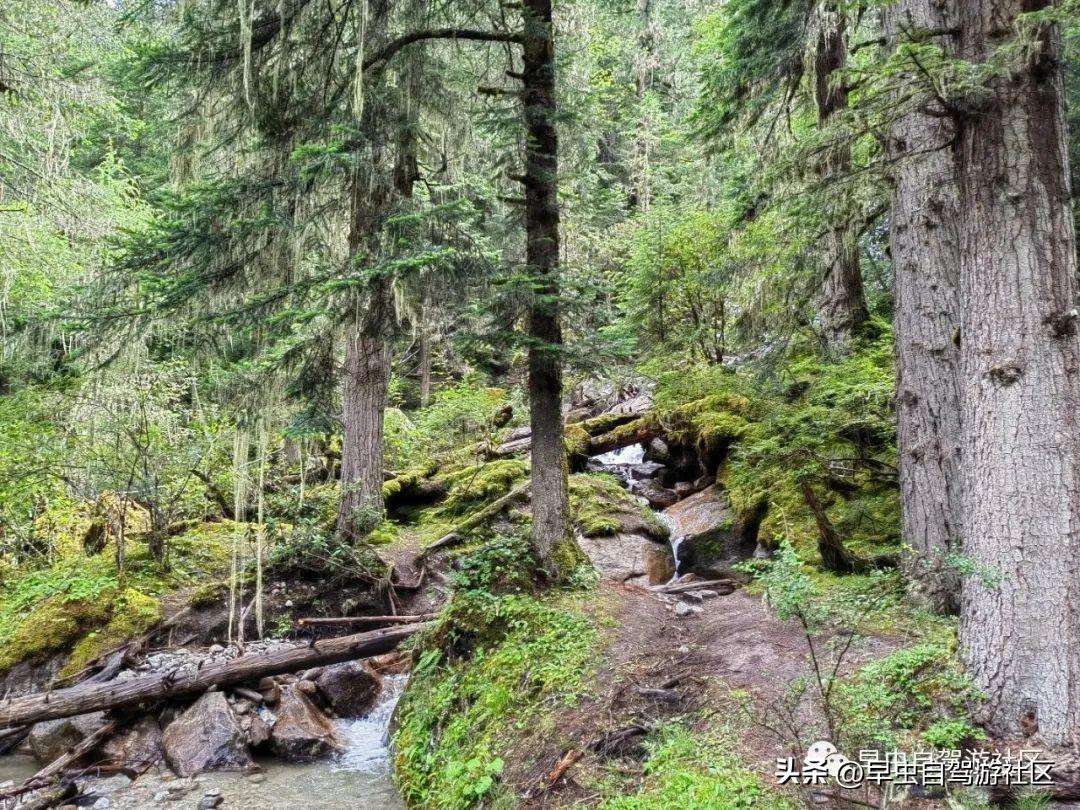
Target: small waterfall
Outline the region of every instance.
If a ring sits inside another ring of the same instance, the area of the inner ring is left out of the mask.
[[[630,491],[634,491],[636,482],[633,477],[633,470],[644,463],[645,447],[641,444],[634,444],[591,457],[590,462],[590,469],[599,469],[617,476]]]
[[[366,772],[387,772],[389,767],[388,730],[391,717],[408,679],[407,675],[394,675],[383,678],[383,686],[376,704],[364,718],[340,721],[338,726],[347,743],[347,748],[333,766],[334,770]]]
[[[665,511],[657,511],[656,514],[658,519],[667,526],[670,532],[670,543],[675,563],[675,572],[671,580],[673,582],[679,578],[679,548],[686,534],[680,533],[678,525],[674,518]]]
[[[645,448],[642,444],[634,444],[592,457],[592,461],[604,466],[629,465],[643,464]]]

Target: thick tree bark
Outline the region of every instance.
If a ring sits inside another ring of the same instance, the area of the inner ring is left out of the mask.
[[[869,318],[862,282],[857,232],[849,212],[835,210],[826,213],[829,220],[823,244],[824,277],[819,305],[819,315],[823,336],[827,349],[834,354],[844,354],[860,328]],[[830,123],[834,115],[848,107],[848,95],[839,73],[844,69],[846,61],[846,17],[833,2],[823,2],[818,9],[818,27],[814,58],[814,78],[819,122],[823,127]],[[841,181],[850,170],[851,148],[847,142],[837,142],[828,148],[821,171],[824,183]]]
[[[912,551],[905,560],[907,579],[915,596],[940,613],[959,610],[959,575],[947,556],[959,550],[960,515],[959,440],[957,269],[959,262],[957,183],[953,151],[955,125],[936,105],[915,62],[910,64],[917,104],[897,118],[885,146],[894,167],[890,221],[890,243],[893,272],[894,328],[897,374],[896,397],[903,538]],[[899,0],[886,14],[886,26],[893,49],[951,27],[946,7],[931,0]],[[948,48],[949,40],[938,36],[937,43]]]
[[[392,315],[387,311],[391,306],[388,280],[379,280],[368,295],[368,310],[347,337],[345,374],[343,384],[343,432],[341,480],[342,496],[337,529],[341,537],[352,541],[367,535],[382,518],[383,452],[383,420],[391,367],[391,350],[385,335],[387,322]]]
[[[369,280],[365,292],[355,300],[356,312],[346,340],[346,360],[343,384],[343,436],[341,478],[342,496],[337,525],[338,536],[351,541],[366,536],[383,517],[383,437],[384,415],[391,368],[391,334],[395,324],[391,280],[381,272]],[[353,176],[349,243],[352,268],[375,265],[382,257],[384,231],[388,214],[403,197],[409,197],[417,175],[415,139],[409,107],[394,117],[388,100],[383,71],[365,92],[367,97],[360,123],[363,140],[363,169]],[[369,41],[378,44],[386,38],[390,3],[380,0],[370,5]],[[393,120],[397,121],[396,132],[391,132]],[[391,158],[389,144],[396,144]]]
[[[557,549],[569,540],[567,464],[563,436],[562,407],[562,338],[559,301],[559,210],[557,197],[558,149],[554,120],[556,112],[552,12],[551,0],[524,0],[522,99],[526,126],[525,187],[526,260],[533,290],[528,318],[530,423],[532,431],[533,550],[542,568],[553,576],[558,574],[555,558]]]
[[[1080,433],[1080,338],[1077,331],[1077,256],[1071,209],[1061,70],[1057,32],[1047,27],[1035,37],[1039,47],[1027,62],[989,80],[989,95],[976,110],[960,118],[958,166],[962,228],[959,274],[961,333],[960,351],[964,489],[962,495],[964,549],[978,570],[964,578],[960,638],[963,655],[976,682],[987,696],[986,719],[993,732],[1010,735],[1036,731],[1048,745],[1080,742]],[[1018,0],[966,0],[960,4],[961,55],[974,62],[984,61],[1013,38],[1016,15],[1046,5]]]
[[[0,704],[0,726],[22,725],[97,711],[127,707],[198,694],[214,686],[223,687],[257,679],[269,675],[282,674],[389,652],[403,640],[431,626],[422,622],[398,627],[381,629],[353,635],[315,641],[310,644],[276,649],[266,652],[250,654],[228,661],[213,662],[201,668],[182,667],[173,672],[157,673],[128,679],[81,685],[22,697]]]

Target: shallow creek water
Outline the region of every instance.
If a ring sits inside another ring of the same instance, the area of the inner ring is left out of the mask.
[[[303,764],[290,764],[269,758],[259,760],[260,772],[248,775],[231,772],[208,773],[189,779],[174,778],[171,774],[147,773],[133,783],[123,777],[87,781],[84,792],[93,792],[108,799],[108,810],[162,806],[194,809],[208,791],[219,791],[224,800],[220,806],[225,810],[303,810],[309,808],[324,810],[397,810],[404,807],[391,778],[387,731],[392,712],[404,688],[407,676],[387,676],[378,702],[367,717],[337,722],[347,744],[345,752],[334,760]],[[17,783],[34,774],[40,767],[28,756],[14,755],[0,758],[0,781],[13,780]]]

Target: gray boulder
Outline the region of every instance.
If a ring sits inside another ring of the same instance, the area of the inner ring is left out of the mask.
[[[652,509],[664,509],[673,505],[678,501],[678,497],[674,491],[663,486],[655,479],[650,479],[641,482],[634,488],[634,492],[647,500]]]
[[[180,775],[185,777],[212,770],[240,770],[250,767],[253,763],[247,749],[245,736],[222,692],[208,692],[167,727],[163,736],[164,753],[169,766]]]
[[[374,703],[382,687],[381,677],[367,664],[359,662],[347,662],[331,666],[325,667],[315,680],[319,692],[336,715],[343,718],[359,717],[366,713]]]
[[[681,536],[678,554],[679,572],[692,572],[708,578],[731,576],[733,564],[752,557],[757,544],[758,532],[763,513],[751,515],[741,520],[733,512],[726,492],[716,483],[699,492],[691,495],[665,510],[665,514],[674,522],[676,533]]]
[[[105,717],[103,712],[94,712],[87,714],[54,720],[40,722],[34,725],[28,736],[28,743],[35,758],[42,764],[48,764],[68,751],[105,725]]]
[[[276,718],[271,728],[271,743],[275,752],[284,759],[298,762],[309,761],[344,750],[345,744],[331,721],[296,684],[286,687],[283,691]]]

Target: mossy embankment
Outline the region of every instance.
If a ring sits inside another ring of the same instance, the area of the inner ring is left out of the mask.
[[[20,661],[35,665],[61,653],[67,656],[60,675],[75,675],[93,659],[152,628],[163,616],[163,601],[174,592],[193,589],[209,580],[222,580],[227,576],[232,535],[240,528],[228,521],[193,525],[170,539],[170,565],[166,568],[151,556],[145,537],[145,521],[141,520],[137,509],[132,509],[121,562],[116,547],[119,538],[110,533],[99,549],[87,549],[81,539],[92,533],[93,511],[87,505],[60,500],[42,522],[55,531],[59,525],[65,528],[56,538],[54,559],[46,563],[6,573],[0,604],[0,676]]]

